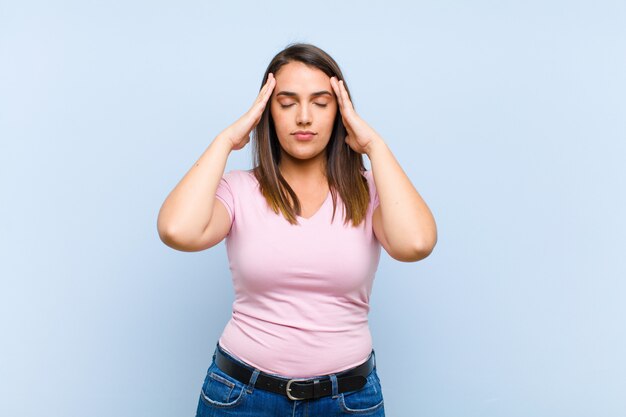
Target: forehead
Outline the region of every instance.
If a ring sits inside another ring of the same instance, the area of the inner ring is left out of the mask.
[[[323,89],[327,89],[331,91],[330,77],[317,68],[305,64],[300,62],[291,62],[282,66],[275,74],[276,83],[275,92],[279,92],[282,90],[287,90],[301,94],[306,94]]]

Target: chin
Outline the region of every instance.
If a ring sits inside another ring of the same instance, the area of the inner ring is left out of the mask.
[[[285,152],[288,156],[294,159],[303,160],[307,160],[312,159],[316,157],[321,153],[323,153],[324,149],[320,149],[322,150],[311,152]]]

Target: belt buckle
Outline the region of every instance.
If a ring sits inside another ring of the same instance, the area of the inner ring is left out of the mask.
[[[291,393],[291,384],[295,382],[311,381],[310,380],[310,378],[306,378],[302,379],[291,379],[287,382],[286,389],[286,394],[288,398],[295,401],[298,400],[303,400],[306,398],[302,398],[294,397]]]

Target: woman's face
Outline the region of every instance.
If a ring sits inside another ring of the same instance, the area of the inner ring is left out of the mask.
[[[270,109],[279,142],[281,146],[281,162],[285,157],[300,160],[309,160],[313,158],[325,158],[324,151],[330,139],[337,110],[337,102],[328,76],[320,70],[296,61],[283,65],[275,74],[276,84],[272,94]],[[297,135],[298,132],[312,132],[309,136]]]

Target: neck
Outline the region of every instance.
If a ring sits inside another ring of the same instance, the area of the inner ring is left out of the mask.
[[[325,155],[321,154],[318,158],[314,158],[310,160],[298,160],[285,155],[283,155],[279,164],[279,170],[289,184],[305,184],[309,185],[322,184],[327,184],[326,171],[326,164]]]

